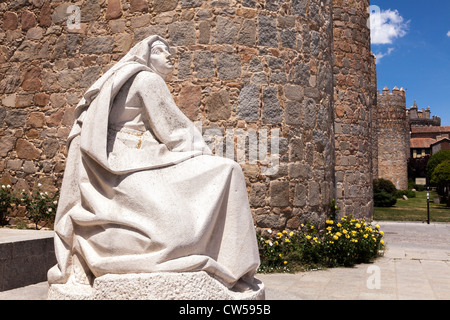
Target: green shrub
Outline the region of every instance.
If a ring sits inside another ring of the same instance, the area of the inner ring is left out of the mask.
[[[416,196],[416,192],[415,192],[411,190],[398,190],[397,193],[397,198],[401,198],[406,195],[409,198],[415,198]]]
[[[374,206],[377,207],[390,207],[394,206],[397,202],[397,197],[390,194],[384,191],[378,193],[374,193]]]
[[[374,195],[374,207],[390,207],[395,205],[397,201],[397,195],[398,191],[393,183],[386,179],[381,178],[377,179],[374,179],[373,183]]]
[[[374,179],[373,183],[374,189],[374,193],[378,193],[384,191],[395,196],[396,196],[397,192],[397,189],[394,184],[390,181],[386,179],[380,178],[376,179]]]
[[[41,192],[38,184],[38,189],[30,193],[24,190],[22,190],[20,198],[17,199],[17,204],[25,206],[26,212],[26,216],[31,222],[35,224],[35,229],[46,226],[52,226],[55,218],[59,195],[59,192],[52,194],[45,192]]]
[[[295,231],[285,231],[272,234],[266,237],[258,234],[258,239],[261,261],[259,272],[293,272],[315,268],[344,266],[348,267],[360,263],[369,263],[380,254],[380,250],[384,249],[383,233],[378,225],[372,226],[364,221],[347,216],[337,221],[331,220],[326,220],[327,228],[322,230],[310,224],[302,225],[300,229]]]

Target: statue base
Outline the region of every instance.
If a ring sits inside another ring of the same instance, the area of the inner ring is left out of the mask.
[[[71,279],[65,284],[53,284],[49,287],[48,300],[265,300],[265,291],[263,283],[255,278],[252,287],[244,286],[239,284],[231,290],[202,270],[201,272],[166,273],[124,274],[109,274],[99,277],[94,280],[93,285],[81,284],[76,282]]]

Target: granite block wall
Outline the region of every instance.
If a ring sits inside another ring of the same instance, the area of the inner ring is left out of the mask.
[[[370,50],[370,31],[368,27],[369,11],[369,0],[334,0],[333,5],[333,34],[335,62],[333,70],[334,76],[334,92],[336,167],[336,196],[342,210],[340,215],[351,215],[355,217],[373,217],[373,175],[372,152],[373,148],[372,133],[372,110],[376,104],[374,92],[377,88],[372,85],[372,73],[376,63]]]
[[[35,188],[39,182],[46,191],[55,191],[60,187],[67,153],[65,142],[73,122],[73,110],[85,90],[128,51],[137,42],[152,34],[158,34],[168,39],[176,60],[175,71],[168,80],[169,87],[180,109],[202,129],[205,138],[216,154],[233,158],[241,164],[246,178],[250,203],[257,228],[295,229],[304,221],[322,222],[327,218],[330,201],[337,196],[343,205],[345,213],[370,216],[371,168],[369,128],[372,101],[370,94],[370,42],[366,24],[368,0],[351,1],[311,0],[86,0],[74,1],[14,0],[0,3],[0,182],[21,189]]]

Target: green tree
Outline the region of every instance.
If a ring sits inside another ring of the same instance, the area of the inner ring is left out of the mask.
[[[438,165],[444,161],[449,160],[450,160],[450,151],[448,150],[442,150],[431,156],[427,164],[427,168],[426,169],[428,182],[434,183],[432,181],[432,175],[435,169]]]
[[[446,160],[446,161],[441,162],[434,170],[432,174],[431,182],[436,185],[437,185],[441,195],[447,203],[447,207],[448,205],[450,208],[450,160]]]

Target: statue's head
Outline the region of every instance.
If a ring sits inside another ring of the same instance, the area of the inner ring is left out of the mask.
[[[174,67],[173,65],[172,56],[169,48],[167,44],[160,40],[156,40],[150,44],[150,55],[148,60],[149,66],[153,69],[165,79],[172,71]]]

